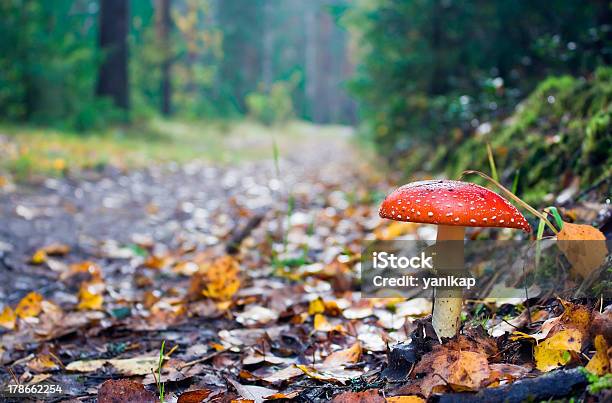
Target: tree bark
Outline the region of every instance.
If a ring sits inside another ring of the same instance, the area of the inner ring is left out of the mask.
[[[104,53],[104,60],[99,70],[96,95],[110,97],[117,108],[129,111],[128,71],[128,49],[127,38],[129,22],[129,2],[125,0],[100,0],[99,23],[99,47]]]
[[[161,64],[161,71],[160,94],[161,97],[160,108],[161,115],[168,116],[172,114],[172,93],[171,70],[172,61],[170,35],[172,25],[171,12],[171,0],[157,0],[156,9],[156,16],[157,34],[163,56]]]

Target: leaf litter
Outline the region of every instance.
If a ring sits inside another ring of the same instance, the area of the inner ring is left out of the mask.
[[[480,322],[469,304],[462,336],[441,345],[423,327],[432,308],[430,299],[360,299],[357,274],[362,239],[426,238],[427,232],[416,224],[386,223],[378,219],[375,198],[391,187],[366,164],[355,164],[348,150],[344,160],[337,151],[319,150],[283,162],[320,168],[310,173],[287,169],[280,192],[276,176],[267,164],[221,168],[195,163],[184,166],[153,167],[143,171],[106,173],[98,177],[50,183],[46,189],[72,202],[79,214],[66,210],[58,198],[41,199],[30,193],[13,192],[21,207],[49,212],[64,218],[56,224],[79,219],[79,236],[67,227],[51,229],[51,233],[36,233],[33,229],[45,216],[16,214],[3,219],[3,224],[22,227],[27,239],[0,239],[16,248],[10,255],[17,286],[0,285],[0,361],[24,383],[55,381],[69,385],[67,396],[105,399],[131,395],[154,402],[157,372],[176,401],[261,401],[272,399],[351,402],[362,401],[422,402],[439,393],[468,393],[506,385],[547,372],[581,365],[598,377],[610,373],[612,329],[609,301],[569,301],[543,298],[528,305],[519,297],[498,304],[483,300],[492,315]],[[417,352],[404,380],[391,383],[379,375],[387,364],[390,347],[409,340]],[[601,252],[585,262],[583,250],[568,249],[563,251],[576,275],[584,277],[601,264]],[[601,240],[601,234],[566,223],[557,238]],[[159,363],[159,350],[162,340],[176,348]],[[242,234],[255,217],[262,217],[257,226]],[[3,383],[12,379],[8,372],[1,375]]]

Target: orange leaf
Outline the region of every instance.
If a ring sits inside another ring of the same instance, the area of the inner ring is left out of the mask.
[[[559,249],[563,252],[568,260],[572,265],[572,274],[580,276],[584,278],[588,277],[590,273],[601,266],[604,262],[608,253],[605,235],[597,229],[589,225],[584,225],[564,223],[563,228],[557,235],[558,245]]]
[[[15,310],[15,313],[18,317],[23,318],[35,317],[39,315],[41,311],[41,304],[44,298],[38,293],[33,291],[26,295],[18,304]]]

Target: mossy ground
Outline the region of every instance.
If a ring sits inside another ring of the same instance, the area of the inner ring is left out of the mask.
[[[589,79],[579,79],[567,76],[553,77],[542,82],[525,101],[518,105],[513,115],[503,121],[491,122],[491,130],[487,133],[455,134],[448,143],[432,146],[424,145],[415,149],[402,159],[402,166],[409,175],[423,169],[431,173],[443,173],[450,178],[456,178],[465,170],[472,169],[490,173],[486,144],[491,144],[497,170],[503,183],[510,187],[518,174],[517,193],[528,202],[538,205],[551,201],[551,197],[576,182],[580,191],[600,183],[600,194],[609,194],[612,169],[612,68],[600,68]]]

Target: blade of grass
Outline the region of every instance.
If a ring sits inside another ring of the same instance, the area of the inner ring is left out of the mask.
[[[540,218],[536,235],[536,253],[535,257],[536,271],[539,267],[539,266],[541,255],[541,248],[540,241],[542,240],[544,232],[545,226],[545,222],[541,219]]]
[[[474,174],[480,176],[495,185],[510,198],[523,207],[532,214],[537,217],[544,221],[547,226],[557,235],[558,231],[546,217],[546,216],[538,211],[511,192],[497,181],[482,172],[473,170],[466,170],[461,174],[460,178],[462,178],[466,175]]]
[[[165,384],[161,382],[161,372],[163,364],[164,359],[165,347],[165,340],[163,340],[162,343],[160,350],[159,360],[158,365],[158,386],[159,398],[161,403],[164,403],[165,391]]]
[[[555,219],[556,223],[559,228],[559,230],[562,230],[563,228],[563,223],[564,223],[556,207],[552,206],[551,206],[544,210],[547,212],[550,212],[553,216]]]
[[[487,147],[487,151],[489,163],[492,175],[492,177],[495,181],[499,181],[499,178],[497,172],[494,158],[492,150],[490,143],[487,142],[486,147]]]
[[[518,190],[519,181],[520,173],[520,169],[518,169],[515,171],[515,175],[513,180],[512,191],[513,194],[516,194]]]

